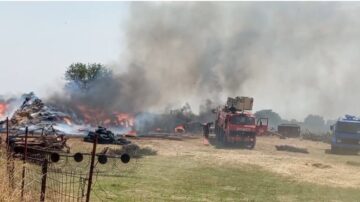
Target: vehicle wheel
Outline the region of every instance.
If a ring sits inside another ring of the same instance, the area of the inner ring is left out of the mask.
[[[216,136],[217,138],[216,140],[217,144],[221,144],[222,140],[221,134],[219,134]]]
[[[220,133],[218,128],[216,126],[215,129],[216,142],[219,142],[220,140]]]
[[[335,146],[331,145],[331,153],[336,154],[340,153],[339,152],[339,148]]]
[[[247,143],[247,148],[251,150],[255,148],[256,143],[256,139],[253,140],[255,141]]]
[[[221,134],[222,139],[221,141],[222,143],[223,148],[224,147],[228,145],[228,143],[226,139],[225,133],[226,132],[222,131],[222,136]]]
[[[225,138],[224,133],[220,128],[218,131],[218,135],[216,136],[217,142],[216,144],[218,148],[221,148],[225,146]]]
[[[254,149],[256,143],[254,142],[250,142],[252,143],[248,143],[247,148],[251,150]]]

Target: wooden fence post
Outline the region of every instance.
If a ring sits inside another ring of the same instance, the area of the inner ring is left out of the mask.
[[[45,158],[42,164],[42,174],[41,185],[41,189],[40,202],[44,202],[45,201],[46,187],[47,174],[48,164],[48,160]]]
[[[25,130],[25,137],[24,154],[23,165],[22,176],[21,193],[21,198],[22,200],[24,196],[24,192],[25,178],[26,167],[27,153],[27,145],[28,131],[28,127],[26,127]]]
[[[96,150],[96,149],[98,138],[98,133],[95,133],[94,141],[93,144],[93,148],[91,156],[91,161],[89,175],[87,191],[86,198],[86,202],[88,202],[90,201],[90,197],[92,182],[93,173],[95,165],[94,167],[95,160]]]

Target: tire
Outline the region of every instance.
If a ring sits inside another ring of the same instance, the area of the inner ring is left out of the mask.
[[[216,125],[214,130],[216,131],[214,131],[215,133],[216,142],[220,141],[219,140],[219,130],[217,126]]]
[[[216,140],[218,143],[222,141],[222,134],[223,136],[222,129],[218,127],[217,126],[216,133]]]
[[[335,146],[331,145],[331,153],[336,154],[340,153],[339,148]]]
[[[225,133],[222,129],[222,131],[221,134],[222,132],[221,138],[222,146],[225,147],[229,144],[228,143],[226,139]]]
[[[217,142],[216,141],[217,148],[221,148],[225,146],[226,146],[226,141],[224,133],[225,132],[221,129],[218,130],[218,135],[216,136]]]
[[[256,144],[256,135],[252,138],[254,138],[254,141],[253,142],[249,142],[246,144],[246,148],[249,149],[254,149]]]
[[[247,148],[251,150],[255,148],[256,142],[256,138],[254,141],[247,144]]]

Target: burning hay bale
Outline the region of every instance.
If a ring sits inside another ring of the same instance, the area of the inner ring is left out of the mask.
[[[295,147],[294,146],[284,145],[277,145],[275,146],[276,150],[281,151],[286,151],[298,153],[310,153],[306,150],[308,149]]]

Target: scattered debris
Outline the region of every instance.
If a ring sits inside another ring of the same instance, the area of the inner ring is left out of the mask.
[[[295,147],[294,146],[284,145],[275,145],[276,149],[279,151],[286,151],[300,153],[310,153],[306,150],[308,149]]]
[[[169,133],[154,132],[150,132],[152,133],[149,133],[145,135],[140,135],[137,137],[142,138],[153,138],[166,139],[171,140],[182,141],[184,136],[186,135],[176,135]]]
[[[27,146],[30,153],[41,153],[44,151],[52,151],[61,152],[65,150],[66,154],[70,152],[70,147],[66,144],[67,138],[63,135],[48,135],[50,136],[42,135],[32,135],[28,134]],[[9,136],[9,143],[10,147],[15,153],[19,153],[23,152],[25,144],[25,135],[23,134],[21,135],[15,135]]]
[[[330,165],[326,165],[321,163],[313,163],[312,166],[315,167],[323,169],[327,168],[331,168],[331,166]]]
[[[352,161],[346,161],[346,164],[354,166],[356,166],[360,167],[360,162]]]
[[[84,137],[84,141],[87,142],[94,142],[95,136],[97,134],[98,134],[98,138],[97,142],[100,144],[111,144],[126,145],[131,143],[132,142],[123,137],[119,136],[115,136],[114,133],[109,130],[106,129],[106,128],[99,126],[97,130],[94,132],[90,131],[86,137]]]
[[[107,147],[103,149],[104,150],[100,153],[110,155],[119,156],[125,153],[129,154],[130,156],[135,158],[139,158],[143,156],[156,155],[157,153],[157,151],[150,148],[149,147],[141,148],[136,144],[132,143],[133,144],[124,145],[119,149],[115,149]]]

